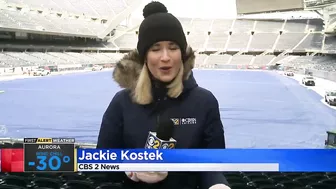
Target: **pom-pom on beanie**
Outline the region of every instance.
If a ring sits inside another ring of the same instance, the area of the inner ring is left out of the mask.
[[[187,42],[186,37],[181,24],[179,20],[169,12],[168,11],[164,4],[154,1],[148,4],[144,7],[143,12],[144,19],[141,24],[139,28],[137,48],[139,54],[142,62],[144,62],[146,54],[149,48],[154,44],[160,41],[172,41],[176,43],[181,49],[183,63],[185,61],[184,58],[187,46]]]

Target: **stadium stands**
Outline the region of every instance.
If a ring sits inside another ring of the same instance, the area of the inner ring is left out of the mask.
[[[204,65],[204,63],[206,59],[208,56],[204,54],[198,54],[200,55],[196,56],[195,63],[197,65]]]
[[[0,67],[9,67],[13,66],[17,67],[36,66],[47,66],[67,64],[95,64],[114,63],[121,58],[123,54],[117,53],[84,53],[64,52],[66,53],[60,52],[49,52],[45,53],[39,52],[2,52],[0,55],[0,63],[1,61]]]
[[[215,33],[228,33],[228,31],[230,31],[232,27],[232,24],[234,20],[219,19],[215,19],[214,21],[213,19],[212,30]]]
[[[255,30],[257,33],[279,33],[279,32],[282,28],[284,23],[283,21],[263,20],[259,20],[261,21],[257,21],[256,25]]]
[[[240,65],[266,66],[281,63],[281,60],[291,60],[288,65],[306,65],[298,62],[303,61],[308,61],[310,57],[306,60],[299,56],[295,57],[289,53],[296,52],[304,54],[308,52],[316,54],[323,52],[336,52],[335,37],[324,35],[323,30],[323,19],[307,19],[277,20],[265,19],[261,20],[247,19],[210,19],[188,18],[179,18],[185,30],[189,44],[197,51],[206,53],[197,55],[197,65],[211,65],[223,68],[229,68]],[[42,5],[38,0],[2,0],[7,3],[8,7],[3,7],[0,13],[0,28],[14,28],[24,31],[30,31],[69,34],[69,35],[96,36],[99,31],[106,29],[106,25],[99,19],[104,19],[123,10],[136,0],[108,0],[102,1],[84,0],[84,3],[78,3],[78,0],[61,0],[61,6],[53,0],[45,0]],[[44,53],[40,52],[0,52],[0,67],[16,66],[77,64],[97,64],[114,63],[123,54],[105,53],[51,52]],[[136,48],[137,36],[136,28],[131,30],[125,29],[118,31],[122,34],[101,44],[88,43],[69,45],[75,48],[81,46],[85,52],[85,47],[110,48],[123,51],[128,51]],[[325,58],[315,58],[314,69],[334,70],[331,59],[324,64]],[[282,54],[278,57],[272,54],[277,52]],[[15,10],[12,5],[23,8]],[[209,51],[218,53],[209,55]],[[59,12],[68,13],[60,16]],[[101,18],[96,20],[90,18]],[[48,13],[43,12],[48,9]]]
[[[127,33],[125,34],[120,37],[116,39],[115,44],[117,44],[119,48],[124,49],[132,49],[136,47],[137,41],[137,35],[134,33]]]
[[[327,71],[336,71],[335,56],[291,56],[287,56],[290,57],[285,61],[278,62],[283,64],[283,65],[300,67],[310,69],[322,70]]]
[[[286,50],[290,50],[294,48],[297,44],[300,44],[301,40],[303,40],[306,35],[308,35],[309,34],[301,33],[283,33],[279,38],[279,39],[276,44],[275,50],[280,51]]]
[[[103,19],[106,21],[109,17],[117,15],[127,8],[130,5],[136,1],[134,0],[109,0],[103,1],[85,0],[81,1],[77,0],[44,0],[43,2],[36,0],[5,0],[6,6],[0,6],[0,29],[19,29],[25,31],[47,33],[45,34],[69,35],[89,37],[96,37],[98,33],[106,29],[107,25],[101,20]]]
[[[297,51],[311,51],[318,50],[318,51],[322,49],[323,41],[323,37],[324,37],[322,33],[309,33],[304,39],[297,47],[292,50]]]
[[[4,67],[21,66],[26,64],[26,62],[14,57],[9,56],[3,53],[0,53],[0,66],[3,67]]]
[[[205,49],[206,50],[224,50],[226,44],[228,39],[229,35],[228,35],[224,33],[220,33],[219,31],[215,31],[218,33],[213,32],[209,37],[207,45]]]
[[[305,31],[305,29],[308,23],[307,20],[303,19],[304,20],[289,20],[285,23],[284,28],[284,32],[299,33],[304,33]]]
[[[241,56],[237,55],[239,56],[232,56],[232,58],[230,62],[229,63],[229,64],[236,65],[250,65],[253,56],[251,55],[239,55]]]
[[[312,52],[324,50],[336,50],[335,36],[325,36],[322,31],[323,27],[323,21],[316,19],[288,20],[248,20],[218,19],[214,20],[206,19],[199,19],[179,18],[185,29],[189,44],[196,50],[205,51],[220,51],[224,53],[228,51],[239,52],[261,52],[267,51],[271,52]],[[3,52],[0,57],[1,67],[5,67],[11,65],[19,66],[42,65],[77,64],[81,63],[86,64],[95,64],[114,63],[120,57],[120,53],[116,55],[103,53],[76,53],[70,52],[66,53],[56,52],[41,53],[27,52],[21,53]],[[7,23],[17,28],[22,28],[37,27],[38,23],[42,25],[49,31],[61,32],[94,34],[103,26],[99,23],[96,28],[86,25],[82,23],[75,27],[71,27],[75,21],[67,18],[55,18],[59,21],[54,21],[51,15],[43,16],[36,15],[36,13],[19,13],[15,10],[6,10],[1,13],[17,19],[16,22]],[[232,65],[255,65],[260,66],[273,65],[283,59],[288,60],[288,56],[283,56],[277,57],[265,54],[259,55],[243,55],[239,53],[233,56],[228,54],[216,54],[211,55],[203,54],[197,56],[197,65],[217,65],[229,67]],[[102,47],[115,48],[122,50],[130,50],[136,48],[137,35],[135,30],[128,32],[125,29],[126,33],[100,46]],[[333,70],[334,66],[317,66],[322,64],[322,59],[316,58],[314,69],[320,69]],[[19,25],[17,20],[23,19],[30,15],[33,24],[27,23]],[[49,7],[53,5],[52,1],[48,1],[47,5],[42,5]],[[36,5],[32,0],[24,2],[32,5]],[[74,11],[70,5],[65,9]],[[75,1],[69,0],[62,0],[70,3]],[[89,9],[83,9],[84,12],[89,13]],[[10,2],[23,3],[20,0]],[[63,24],[61,28],[56,23]],[[3,19],[7,22],[12,19]],[[292,62],[297,59],[293,58]],[[297,60],[301,60],[300,56]]]
[[[253,62],[253,65],[259,65],[257,66],[267,65],[272,61],[275,56],[273,55],[267,55],[263,56],[256,56]]]
[[[227,50],[239,51],[243,51],[247,48],[248,42],[249,44],[250,35],[246,33],[233,33],[228,41]]]
[[[286,66],[320,70],[325,71],[336,71],[335,57],[330,55],[318,56],[305,56],[305,53],[321,54],[321,52],[336,52],[336,37],[323,34],[323,19],[277,20],[203,19],[179,18],[182,23],[190,45],[201,54],[196,55],[196,67],[230,69],[245,66],[253,66],[260,67],[281,64]],[[24,32],[34,32],[42,34],[65,34],[72,36],[96,37],[97,33],[107,27],[103,20],[119,13],[137,0],[43,0],[43,4],[37,0],[2,0],[7,5],[0,8],[0,31],[11,29]],[[46,66],[73,67],[85,65],[100,64],[112,64],[116,62],[122,57],[124,52],[131,50],[136,47],[137,37],[136,32],[125,29],[124,34],[99,45],[86,42],[78,46],[74,45],[62,46],[62,51],[39,47],[39,49],[34,51],[34,45],[24,41],[5,41],[9,44],[23,44],[31,46],[27,52],[24,47],[13,50],[4,48],[0,53],[0,68]],[[275,188],[290,189],[298,188],[323,189],[336,188],[336,173],[227,173],[226,176],[233,189],[271,189]],[[110,183],[110,179],[104,174],[65,173],[45,174],[16,174],[0,173],[0,188],[12,188],[16,189],[25,188],[72,188],[91,189],[121,188],[119,184]],[[60,46],[58,40],[46,45]],[[293,52],[299,52],[301,56],[290,54]],[[12,4],[20,9],[13,8]],[[108,48],[118,49],[112,51]],[[70,51],[75,48],[76,52]]]
[[[9,29],[18,29],[26,31],[32,31],[50,33],[82,35],[87,36],[95,36],[97,32],[105,28],[104,24],[99,23],[81,18],[69,17],[61,17],[56,14],[44,14],[36,12],[26,12],[22,11],[1,9],[0,14],[0,28]]]
[[[257,51],[270,50],[273,48],[274,44],[276,41],[278,35],[275,33],[255,33],[251,41],[249,48],[250,51]]]
[[[264,51],[269,50],[282,51],[287,50],[292,51],[294,50],[303,52],[317,50],[322,50],[323,42],[326,43],[325,50],[336,49],[336,45],[333,44],[334,37],[326,37],[324,41],[324,35],[322,31],[323,27],[323,21],[316,19],[286,20],[245,20],[217,19],[213,20],[180,18],[179,19],[183,24],[190,45],[196,49],[203,49],[206,51],[220,50],[235,51],[247,51]],[[120,49],[135,48],[136,35],[135,33],[128,33],[114,40],[115,43]],[[328,46],[329,43],[331,47]]]
[[[71,14],[78,15],[85,15],[89,17],[98,18],[108,18],[111,14],[116,15],[121,12],[129,5],[135,2],[135,0],[105,0],[101,1],[89,0],[43,0],[43,4],[38,0],[5,0],[6,4],[22,7],[27,7],[32,9],[43,10],[47,9],[48,10],[56,12],[67,12]]]
[[[232,29],[233,33],[246,33],[252,31],[254,29],[254,25],[255,21],[253,20],[239,20],[239,19],[234,21],[233,27]]]

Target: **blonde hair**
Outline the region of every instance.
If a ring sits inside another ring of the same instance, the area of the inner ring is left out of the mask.
[[[177,75],[173,81],[173,82],[169,84],[167,88],[168,88],[168,96],[172,98],[176,98],[182,93],[183,89],[183,78],[184,70],[184,66],[185,65],[181,64],[179,71]]]
[[[152,83],[150,77],[149,71],[146,64],[145,63],[140,73],[135,89],[133,93],[133,99],[136,103],[144,105],[146,104],[150,104],[153,100],[152,91]],[[184,66],[181,62],[181,66],[177,75],[173,81],[167,86],[168,90],[168,91],[167,95],[172,98],[176,98],[182,93],[183,89],[183,82]]]
[[[150,78],[146,64],[145,63],[141,71],[134,91],[133,97],[135,101],[136,102],[140,104],[149,104],[153,99],[151,91],[151,86],[152,86]]]

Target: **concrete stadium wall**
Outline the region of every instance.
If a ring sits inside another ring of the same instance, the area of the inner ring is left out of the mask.
[[[262,12],[275,11],[279,11],[290,10],[299,9],[303,10],[304,8],[304,4],[302,0],[236,0],[236,5],[237,13],[240,14],[258,13]]]
[[[319,70],[309,69],[310,72],[312,72],[314,77],[322,78],[325,79],[336,82],[336,72],[332,72],[324,71]]]
[[[325,79],[331,81],[336,82],[336,72],[325,71],[312,69],[301,69],[299,70],[294,71],[299,74],[306,75],[307,75],[309,71],[310,72],[312,73],[314,77]]]

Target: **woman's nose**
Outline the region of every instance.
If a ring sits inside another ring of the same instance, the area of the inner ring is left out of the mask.
[[[170,60],[170,58],[169,51],[166,49],[165,48],[162,52],[161,59],[161,61],[165,61],[165,62]]]

